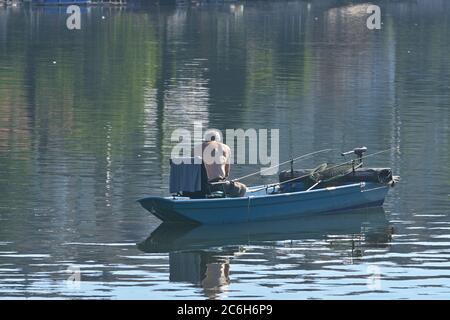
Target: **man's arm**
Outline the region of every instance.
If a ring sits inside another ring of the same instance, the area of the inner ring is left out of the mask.
[[[230,169],[230,165],[231,164],[227,163],[225,165],[225,174],[226,174],[225,178],[228,178],[229,177]]]
[[[224,151],[226,160],[225,163],[225,172],[226,176],[225,178],[229,177],[231,167],[230,164],[231,152],[230,148],[226,145],[224,143]]]

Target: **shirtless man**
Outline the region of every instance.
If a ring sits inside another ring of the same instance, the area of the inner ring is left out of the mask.
[[[205,137],[205,141],[201,144],[203,162],[205,166],[209,183],[220,182],[224,182],[224,184],[211,184],[211,191],[225,191],[226,195],[232,197],[241,197],[245,195],[246,191],[246,186],[241,183],[227,180],[230,172],[230,165],[231,151],[228,146],[220,141],[221,140],[220,133],[214,130],[209,130]]]

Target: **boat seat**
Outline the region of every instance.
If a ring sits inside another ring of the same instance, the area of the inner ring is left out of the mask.
[[[182,161],[172,161],[175,159],[170,159],[170,192],[184,197],[194,198],[205,198],[207,194],[210,194],[206,169],[203,162],[199,163],[195,162],[193,158],[181,158],[177,160],[184,160]]]

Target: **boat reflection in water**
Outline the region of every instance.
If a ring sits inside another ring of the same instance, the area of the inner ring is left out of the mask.
[[[331,250],[341,252],[346,255],[342,263],[352,263],[363,256],[365,249],[374,248],[386,248],[391,240],[393,230],[386,218],[383,208],[372,208],[351,211],[298,218],[281,221],[259,222],[224,225],[204,225],[162,224],[144,241],[137,245],[140,250],[147,253],[169,253],[170,273],[170,281],[179,282],[189,282],[201,287],[209,298],[215,298],[219,294],[225,291],[230,283],[230,261],[235,257],[245,252],[249,247],[252,251],[257,250],[258,246],[273,247],[276,255],[276,247],[285,247],[286,243],[292,247],[296,247],[296,241],[308,241],[315,240],[323,242]]]

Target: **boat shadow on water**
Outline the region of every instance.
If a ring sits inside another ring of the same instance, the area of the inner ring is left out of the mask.
[[[210,298],[214,298],[226,289],[230,283],[230,263],[232,259],[248,251],[258,251],[258,248],[272,248],[271,259],[276,258],[277,248],[289,246],[293,248],[318,241],[325,244],[332,251],[344,253],[348,260],[342,263],[353,263],[363,256],[366,249],[377,248],[386,248],[391,240],[394,231],[386,218],[383,208],[362,209],[325,214],[319,216],[315,215],[294,219],[226,225],[199,225],[162,223],[147,239],[137,245],[140,250],[147,253],[169,253],[170,282],[188,282],[203,288],[205,295]]]

